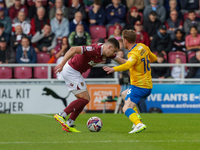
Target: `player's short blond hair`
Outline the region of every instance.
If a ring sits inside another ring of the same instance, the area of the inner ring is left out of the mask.
[[[125,29],[124,31],[123,29],[122,35],[124,40],[125,38],[128,42],[129,43],[135,43],[136,42],[136,38],[137,36],[135,31],[130,29],[129,30]]]

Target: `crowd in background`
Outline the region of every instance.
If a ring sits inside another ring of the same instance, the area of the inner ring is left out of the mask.
[[[116,38],[120,43],[120,53],[124,52],[123,57],[126,58],[128,51],[124,49],[121,33],[124,29],[132,29],[136,31],[137,35],[137,43],[143,43],[150,47],[151,51],[155,53],[158,57],[157,63],[169,63],[170,52],[178,52],[188,58],[188,55],[194,51],[196,52],[192,57],[184,62],[178,54],[173,63],[200,63],[200,21],[199,0],[0,0],[0,63],[37,63],[37,54],[42,52],[51,55],[51,59],[47,63],[56,63],[72,46],[89,45],[95,42],[104,42],[107,38],[112,37]],[[152,67],[152,74],[153,78],[166,78],[170,77],[177,78],[181,78],[181,71],[180,67],[169,68],[163,67]],[[92,39],[90,27],[99,25],[106,27],[107,34],[113,28],[113,33],[102,39]],[[185,76],[191,78],[200,78],[200,69],[191,67],[185,71]],[[108,75],[100,70],[102,73],[95,74],[97,68],[91,70],[89,77],[108,77]],[[110,63],[110,60],[105,63]]]

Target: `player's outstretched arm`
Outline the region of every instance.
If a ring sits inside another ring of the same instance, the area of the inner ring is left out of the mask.
[[[149,59],[150,63],[152,63],[156,61],[157,61],[157,56],[151,52],[149,54]]]
[[[118,57],[115,59],[113,60],[120,64],[122,64],[126,63],[127,60],[119,57]]]
[[[81,46],[76,46],[78,47],[72,47],[68,50],[63,59],[61,63],[59,64],[54,68],[55,72],[55,73],[60,72],[62,71],[63,67],[69,59],[75,55],[76,54],[81,54],[82,52]]]

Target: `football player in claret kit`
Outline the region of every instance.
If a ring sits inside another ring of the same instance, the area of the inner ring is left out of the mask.
[[[68,132],[81,132],[74,128],[74,122],[83,109],[88,103],[90,101],[90,97],[87,89],[86,84],[81,74],[97,64],[106,61],[108,57],[109,58],[113,59],[120,64],[122,64],[126,62],[126,60],[121,58],[117,57],[115,53],[119,48],[119,42],[114,38],[109,38],[104,44],[100,43],[95,43],[91,45],[87,46],[79,46],[70,48],[66,54],[65,55],[61,63],[59,64],[54,68],[56,73],[60,71],[64,79],[68,89],[70,91],[76,96],[77,100],[72,101],[63,111],[59,113],[54,115],[54,119],[62,125],[62,129]],[[66,118],[69,114],[71,114],[70,115],[67,121],[66,122]]]
[[[142,131],[146,129],[146,125],[143,124],[138,116],[136,111],[132,109],[138,104],[141,99],[146,98],[151,94],[152,87],[152,83],[151,70],[150,63],[156,61],[157,59],[156,55],[151,52],[148,46],[145,45],[141,43],[136,43],[136,38],[137,36],[134,30],[124,30],[122,33],[124,45],[126,49],[130,50],[128,54],[128,59],[125,64],[111,68],[109,67],[103,67],[105,71],[107,71],[108,74],[117,71],[124,71],[129,70],[130,74],[130,88],[126,90],[122,93],[122,95],[126,95],[125,102],[123,109],[123,111],[128,118],[132,121],[134,125],[134,129],[128,133],[137,133]]]

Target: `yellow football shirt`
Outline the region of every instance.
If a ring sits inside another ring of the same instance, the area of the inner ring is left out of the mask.
[[[152,80],[150,63],[156,61],[157,59],[156,55],[151,52],[148,46],[145,45],[141,43],[137,43],[139,44],[135,44],[131,50],[129,52],[127,56],[128,56],[128,59],[125,64],[123,64],[119,66],[113,67],[115,71],[124,71],[129,69],[130,75],[130,84],[135,86],[148,89],[152,89]]]

